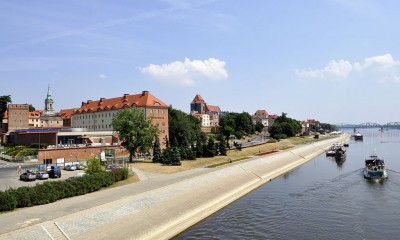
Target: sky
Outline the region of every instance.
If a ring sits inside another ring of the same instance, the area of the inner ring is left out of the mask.
[[[399,97],[400,83],[400,13],[400,0],[284,0],[280,1],[264,0],[133,0],[70,0],[66,1],[40,0],[0,0],[0,95],[11,95],[12,102],[18,104],[28,103],[42,110],[49,85],[53,97],[55,110],[79,108],[83,101],[118,97],[124,94],[137,94],[146,90],[172,107],[189,113],[191,100],[199,93],[209,105],[218,105],[222,111],[255,113],[259,109],[267,110],[269,114],[284,114],[298,120],[315,119],[321,122],[334,124],[375,122],[381,124],[400,121]]]

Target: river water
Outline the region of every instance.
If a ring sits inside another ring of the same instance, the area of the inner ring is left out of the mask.
[[[364,136],[364,141],[350,140],[345,160],[338,162],[333,158],[321,155],[289,173],[262,186],[182,233],[174,239],[336,239],[400,239],[400,130],[386,130],[382,132],[377,129],[359,129]],[[388,170],[389,178],[383,181],[364,180],[362,172],[365,158],[375,151],[379,156],[384,158]]]

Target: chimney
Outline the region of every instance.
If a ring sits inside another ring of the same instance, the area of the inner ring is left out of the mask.
[[[86,103],[82,101],[81,107],[85,105]]]
[[[93,101],[91,100],[87,100],[87,104],[91,103]]]
[[[144,90],[146,91],[142,91],[142,96],[144,96],[148,94],[150,92],[148,91]]]

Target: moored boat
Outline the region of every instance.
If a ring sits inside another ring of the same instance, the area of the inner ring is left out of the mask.
[[[354,134],[354,139],[357,140],[363,140],[363,136],[360,132],[356,132],[358,133]]]
[[[370,157],[365,159],[364,176],[364,178],[369,179],[384,179],[388,178],[388,173],[387,175],[386,167],[384,161],[384,159],[377,156],[376,154],[372,154]]]

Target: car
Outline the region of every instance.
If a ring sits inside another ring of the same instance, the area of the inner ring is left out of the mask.
[[[27,181],[35,181],[36,179],[36,174],[32,172],[28,171],[26,172],[21,174],[20,176],[20,180]]]
[[[42,180],[47,179],[49,178],[49,174],[46,172],[37,172],[36,175],[36,179],[40,179]]]
[[[50,178],[61,178],[61,170],[59,166],[51,166],[49,171],[48,172]]]
[[[69,164],[71,165],[65,165],[64,170],[71,171],[75,171],[77,169],[75,165]]]
[[[108,164],[106,167],[106,171],[113,171],[117,170],[122,169],[122,167],[118,165],[114,164]]]
[[[84,170],[84,166],[80,164],[75,164],[76,170]]]

